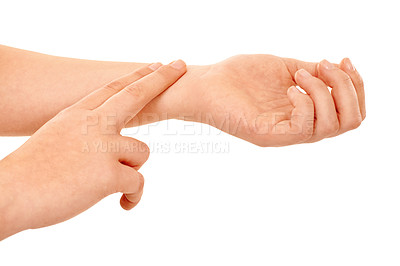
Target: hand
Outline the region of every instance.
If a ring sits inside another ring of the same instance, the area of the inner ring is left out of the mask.
[[[25,229],[43,227],[64,221],[84,211],[108,195],[118,192],[126,193],[122,196],[120,203],[124,209],[132,209],[139,201],[142,194],[144,179],[138,171],[149,157],[149,147],[135,139],[121,136],[120,131],[130,119],[136,115],[146,104],[180,78],[186,70],[185,64],[180,60],[168,65],[154,64],[143,68],[114,81],[94,92],[77,103],[61,112],[41,128],[20,148],[1,161],[0,192],[0,239]]]
[[[238,55],[211,66],[194,66],[188,68],[188,73],[168,90],[154,100],[144,109],[142,113],[153,113],[160,109],[168,113],[168,118],[177,118],[206,123],[218,128],[228,133],[261,146],[280,146],[306,142],[314,142],[327,137],[332,137],[358,127],[365,116],[365,106],[363,82],[359,74],[352,65],[349,59],[345,59],[338,65],[331,65],[326,60],[319,64],[311,63],[268,55]],[[299,93],[293,86],[297,85],[307,92],[307,95]],[[332,94],[328,91],[328,86],[332,88]],[[307,72],[313,75],[308,77]]]

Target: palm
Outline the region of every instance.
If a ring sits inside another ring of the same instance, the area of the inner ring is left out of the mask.
[[[204,77],[209,84],[213,84],[205,96],[209,108],[207,112],[212,113],[215,124],[213,125],[231,134],[255,143],[265,142],[259,138],[268,138],[268,134],[262,133],[266,125],[270,127],[281,121],[290,120],[291,111],[294,110],[287,96],[287,89],[294,84],[293,75],[297,69],[297,65],[304,62],[291,60],[269,55],[240,55],[228,59],[212,66],[208,72]],[[312,67],[310,63],[304,63],[307,68]],[[229,121],[229,126],[225,123]]]

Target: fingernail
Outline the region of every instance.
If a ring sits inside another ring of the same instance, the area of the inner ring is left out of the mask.
[[[304,78],[312,77],[311,76],[311,74],[307,71],[304,69],[300,69],[299,71],[298,69],[298,74]]]
[[[346,68],[347,66],[348,70],[353,71],[355,71],[355,67],[354,66],[349,58],[346,58],[345,60]]]
[[[324,68],[328,70],[333,69],[334,66],[328,61],[324,59],[324,60],[321,61],[320,65]]]
[[[154,63],[149,66],[150,69],[154,71],[158,69],[158,68],[162,66],[162,64],[157,62],[158,63]]]
[[[178,70],[183,68],[185,65],[185,63],[181,60],[180,59],[175,61],[174,61],[170,63],[170,66],[173,68]]]
[[[299,93],[301,93],[299,89],[295,86],[292,86],[289,88],[290,92]]]

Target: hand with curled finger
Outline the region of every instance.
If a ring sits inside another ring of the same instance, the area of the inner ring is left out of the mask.
[[[335,65],[325,60],[318,64],[314,77],[307,70],[303,69],[298,70],[295,75],[295,82],[308,93],[308,97],[307,101],[313,104],[314,117],[313,132],[307,142],[314,142],[329,137],[333,137],[358,127],[364,119],[366,115],[364,90],[363,81],[349,59],[345,57],[339,65]],[[310,107],[309,113],[313,112]],[[330,87],[331,91],[327,88]]]
[[[168,111],[171,117],[180,119],[206,123],[230,134],[263,147],[292,145],[302,143],[314,142],[330,137],[336,136],[359,126],[366,116],[364,87],[362,79],[359,73],[348,58],[343,59],[339,64],[332,64],[325,60],[319,63],[302,61],[294,59],[261,54],[237,55],[215,64],[204,66],[189,66],[187,74],[180,79],[168,90],[147,105],[142,112],[157,113],[157,106],[161,106]],[[307,93],[303,93],[296,88],[299,87]],[[179,101],[182,104],[173,104]]]
[[[121,128],[136,125],[136,118],[147,123],[162,116],[151,116],[150,120],[143,119],[147,113],[155,114],[168,113],[168,117],[207,123],[235,136],[261,146],[280,146],[317,141],[338,135],[358,127],[366,115],[363,79],[347,57],[336,65],[324,60],[319,63],[313,63],[267,55],[238,55],[213,65],[189,67],[187,74],[185,62],[179,60],[164,66],[158,63],[148,65],[109,83],[58,114],[43,126],[21,147],[0,162],[0,240],[23,230],[47,226],[64,221],[86,210],[108,195],[118,192],[123,192],[120,203],[124,209],[131,209],[139,202],[143,191],[144,178],[138,171],[149,157],[149,147],[136,139],[120,136]],[[303,88],[304,94],[295,87]]]
[[[186,64],[179,60],[167,65],[156,63],[143,67],[104,86],[61,112],[42,127],[21,147],[0,162],[0,189],[2,213],[0,215],[0,240],[23,230],[44,227],[61,222],[73,217],[89,208],[108,195],[118,192],[123,193],[120,203],[123,208],[128,210],[136,206],[142,195],[144,180],[138,170],[148,159],[149,149],[145,144],[135,139],[121,136],[120,131],[146,104],[169,87],[186,72]]]

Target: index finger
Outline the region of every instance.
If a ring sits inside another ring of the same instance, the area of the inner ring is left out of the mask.
[[[79,107],[92,110],[98,107],[102,104],[109,98],[130,84],[149,74],[159,68],[163,64],[159,63],[153,63],[138,69],[133,72],[112,81],[101,88],[93,92],[75,104],[74,106],[79,108]]]
[[[123,128],[127,122],[133,118],[145,105],[169,87],[183,75],[186,71],[186,65],[181,59],[161,67],[150,74],[132,83],[110,98],[96,109],[109,114],[115,114],[119,128]]]

